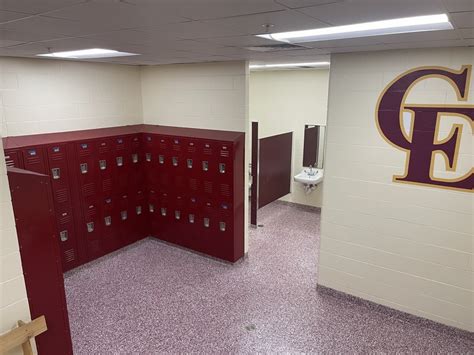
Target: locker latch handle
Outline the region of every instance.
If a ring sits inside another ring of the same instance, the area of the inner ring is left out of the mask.
[[[132,154],[132,162],[134,163],[138,163],[138,154]]]
[[[220,231],[224,232],[225,230],[226,232],[226,223],[224,222],[219,222],[219,227]]]
[[[87,225],[87,231],[90,233],[94,231],[94,222],[89,222],[85,225]]]
[[[208,171],[209,169],[209,165],[208,161],[202,161],[202,167],[203,171]]]
[[[210,219],[205,217],[203,220],[203,224],[205,228],[209,228],[210,224]]]
[[[193,223],[195,222],[195,218],[194,214],[190,214],[189,213],[188,218],[189,223]]]
[[[64,231],[60,231],[60,239],[63,243],[64,242],[68,240],[68,231],[66,230],[62,230]]]
[[[181,216],[181,212],[178,210],[176,210],[175,213],[175,218],[176,220],[180,220]]]
[[[152,157],[151,153],[146,153],[146,160],[147,162],[151,162],[152,161]]]
[[[159,155],[159,164],[164,164],[164,156],[163,155]]]
[[[123,166],[123,157],[116,157],[116,163],[118,167]]]
[[[178,167],[178,158],[176,157],[172,157],[172,165],[176,167],[177,165]]]
[[[149,204],[149,212],[152,213],[154,212],[155,208],[153,204]]]
[[[53,179],[60,179],[60,168],[54,168],[50,169],[52,170],[52,175]]]
[[[86,174],[88,171],[88,164],[86,163],[81,163],[80,165],[80,169],[82,174]]]
[[[193,165],[193,160],[191,159],[187,159],[187,168],[192,169]]]
[[[121,220],[123,221],[127,220],[128,216],[128,215],[127,211],[121,211]]]
[[[167,209],[165,208],[161,208],[161,214],[162,216],[166,216],[167,214]]]
[[[107,164],[106,160],[99,160],[99,164],[100,170],[106,170]]]
[[[141,215],[142,213],[142,206],[136,206],[136,213],[137,215]]]
[[[219,163],[219,172],[223,174],[226,172],[226,164],[224,163]]]
[[[110,226],[112,222],[111,217],[112,216],[106,216],[104,219],[105,224],[106,226]]]

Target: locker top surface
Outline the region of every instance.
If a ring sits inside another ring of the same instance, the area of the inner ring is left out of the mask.
[[[59,143],[65,143],[84,140],[89,140],[116,136],[138,134],[147,134],[145,133],[173,136],[221,141],[225,141],[236,142],[244,136],[243,132],[228,131],[201,129],[142,124],[140,125],[134,125],[84,130],[62,132],[30,135],[4,137],[2,140],[4,149],[11,149],[20,148],[38,145],[43,145]]]

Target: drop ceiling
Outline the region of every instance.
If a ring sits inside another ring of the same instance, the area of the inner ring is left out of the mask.
[[[299,62],[326,60],[330,53],[428,47],[474,46],[474,0],[87,0],[0,0],[0,56],[32,57],[41,53],[93,48],[104,48],[141,54],[131,57],[101,59],[97,61],[142,65],[241,60],[248,60],[254,63]],[[254,36],[265,32],[264,24],[272,24],[271,32],[279,32],[340,25],[437,13],[448,13],[455,30],[392,35],[309,43],[304,44],[307,49],[289,50],[264,53],[248,50],[248,47],[279,43]]]

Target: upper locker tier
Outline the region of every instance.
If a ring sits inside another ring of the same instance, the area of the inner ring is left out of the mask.
[[[3,138],[7,165],[50,175],[55,195],[55,206],[63,256],[63,268],[67,270],[149,235],[232,262],[243,256],[244,240],[244,133],[147,125],[138,125],[100,129]],[[67,221],[60,216],[68,216]]]

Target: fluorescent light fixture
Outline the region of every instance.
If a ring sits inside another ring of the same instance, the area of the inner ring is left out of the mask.
[[[38,56],[59,58],[80,59],[87,59],[102,58],[115,57],[130,56],[139,55],[134,53],[122,52],[114,50],[97,48],[91,48],[93,49],[88,49],[69,51],[48,53],[44,54],[38,54]]]
[[[250,65],[249,66],[250,69],[262,69],[281,68],[286,68],[307,67],[328,67],[330,64],[330,62],[306,62],[304,63],[292,63],[272,64]]]
[[[259,37],[283,42],[294,43],[299,43],[342,39],[394,34],[428,31],[443,30],[452,30],[453,28],[446,14],[429,15],[403,18],[355,24],[314,29],[307,30],[257,35]]]

